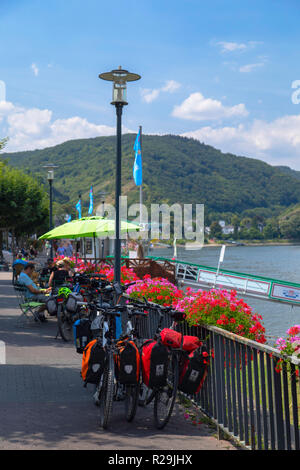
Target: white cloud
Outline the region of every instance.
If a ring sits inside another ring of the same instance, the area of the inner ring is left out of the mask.
[[[256,69],[261,67],[265,65],[265,64],[261,62],[259,63],[248,64],[240,67],[239,70],[242,73],[249,73]]]
[[[35,63],[32,63],[31,68],[33,72],[36,77],[39,75],[39,69]]]
[[[12,113],[7,117],[7,121],[10,131],[18,134],[30,136],[38,136],[45,131],[48,127],[50,123],[52,116],[52,112],[48,110],[30,109],[23,111],[19,111]]]
[[[183,119],[198,121],[209,120],[216,120],[238,116],[243,117],[247,116],[249,114],[244,104],[242,103],[231,107],[229,106],[224,106],[221,101],[209,98],[205,98],[199,91],[191,94],[182,104],[174,107],[172,114],[172,116]]]
[[[300,115],[287,115],[270,122],[259,120],[255,120],[249,125],[239,125],[235,127],[224,127],[214,128],[210,126],[204,127],[194,131],[183,133],[184,136],[191,137],[218,148],[225,152],[229,152],[240,155],[261,159],[273,165],[286,165],[296,169],[300,170]]]
[[[9,141],[7,145],[6,150],[10,152],[39,149],[53,146],[69,140],[109,135],[115,135],[115,127],[91,123],[86,119],[77,116],[66,119],[59,119],[53,120],[53,114],[51,110],[46,109],[42,110],[37,108],[27,109],[15,106],[13,103],[2,101],[0,104],[0,135],[9,137]],[[134,132],[124,127],[122,132]]]
[[[8,115],[16,109],[13,103],[12,103],[4,100],[0,101],[0,118],[4,118],[3,117]]]
[[[165,86],[163,87],[162,87],[161,91],[166,92],[173,93],[181,87],[181,84],[173,80],[168,80],[170,81],[167,81]]]
[[[173,93],[178,90],[181,86],[182,85],[174,80],[168,80],[163,87],[156,89],[142,89],[141,92],[142,99],[147,103],[151,103],[153,101],[157,99],[162,92],[169,93]]]
[[[158,98],[160,91],[159,89],[152,89],[154,90],[148,89],[142,89],[141,92],[142,98],[146,103],[150,103]]]
[[[234,42],[226,41],[221,41],[216,44],[221,47],[221,52],[224,53],[236,52],[237,51],[243,52],[247,50],[252,49],[258,45],[262,44],[262,42],[260,41],[248,41],[245,43]]]
[[[222,41],[217,43],[220,47],[221,45],[221,52],[230,52],[234,51],[239,50],[239,51],[247,49],[247,45],[243,43],[229,42]]]

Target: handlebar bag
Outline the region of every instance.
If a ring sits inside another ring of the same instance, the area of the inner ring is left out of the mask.
[[[93,336],[91,328],[91,324],[90,320],[86,318],[84,318],[77,320],[73,325],[73,333],[74,341],[77,353],[82,354],[84,350],[87,345],[92,339]]]
[[[164,345],[176,349],[182,347],[183,351],[191,352],[195,350],[200,347],[202,343],[198,337],[194,336],[183,335],[180,333],[172,329],[164,328],[160,334],[161,340]]]
[[[180,348],[182,341],[182,334],[174,330],[167,328],[166,328],[161,331],[160,335],[162,344],[168,347],[175,348]]]
[[[183,344],[182,348],[183,350],[188,352],[192,352],[197,349],[203,344],[201,340],[196,336],[193,336],[185,335],[183,340]]]
[[[140,353],[136,345],[133,341],[129,340],[125,340],[117,342],[117,347],[118,351],[115,357],[116,370],[117,376],[118,381],[122,384],[129,385],[134,385],[139,383],[140,373]]]
[[[99,340],[95,339],[88,344],[85,348],[83,352],[81,372],[81,376],[84,382],[84,386],[86,387],[88,383],[98,384],[101,378],[105,365],[105,359],[106,355],[101,343]]]
[[[207,376],[208,369],[209,363],[209,356],[207,350],[204,345],[197,349],[191,353],[185,358],[181,361],[179,373],[179,382],[178,389],[183,392],[187,394],[191,395],[199,393],[202,387]]]
[[[167,377],[168,354],[168,350],[164,344],[159,340],[158,341],[152,340],[146,340],[142,346],[142,369],[143,383],[150,388],[162,387],[166,385]]]

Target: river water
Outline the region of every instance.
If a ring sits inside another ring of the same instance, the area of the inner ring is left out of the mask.
[[[221,268],[244,273],[262,276],[285,281],[295,282],[300,284],[300,246],[227,246],[224,259]],[[254,311],[262,315],[268,341],[268,344],[273,345],[277,337],[282,336],[286,336],[286,331],[291,325],[300,324],[300,307],[292,307],[289,305],[243,296],[245,301],[252,307]],[[201,250],[197,251],[188,251],[178,246],[177,251],[177,260],[185,261],[217,268],[221,247],[205,247]],[[158,248],[149,253],[150,256],[156,256],[172,258],[173,254],[173,249],[163,248]]]

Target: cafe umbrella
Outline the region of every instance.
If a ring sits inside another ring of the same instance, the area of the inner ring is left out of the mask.
[[[115,235],[115,220],[94,216],[92,217],[84,217],[59,226],[39,237],[39,240],[64,239],[92,238],[93,238],[95,244],[95,237],[107,237]],[[122,234],[141,231],[139,225],[128,221],[121,221],[121,226],[120,230]]]
[[[94,216],[96,217],[84,217],[79,220],[74,220],[59,226],[39,237],[39,240],[62,239],[92,238],[94,237],[111,236],[115,234],[115,220]],[[140,229],[139,225],[132,222],[125,221],[121,221],[121,233],[127,233],[138,232]]]

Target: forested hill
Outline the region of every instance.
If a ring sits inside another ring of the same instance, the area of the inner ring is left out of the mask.
[[[288,171],[278,167],[273,167],[259,160],[223,153],[213,147],[203,144],[196,140],[172,135],[159,136],[155,135],[144,135],[142,141],[143,149],[144,203],[204,203],[207,211],[241,213],[247,209],[262,208],[287,207],[300,201],[300,188],[299,181],[292,170]],[[51,148],[34,151],[2,154],[1,158],[7,159],[11,165],[26,168],[29,172],[38,174],[45,181],[46,171],[42,166],[50,162],[59,165],[55,177],[56,200],[76,204],[80,191],[87,206],[90,185],[94,187],[95,200],[99,202],[97,195],[101,189],[109,192],[111,202],[114,196],[115,182],[116,138],[112,136],[69,141]],[[134,160],[133,148],[136,135],[132,134],[122,136],[122,193],[128,195],[130,203],[139,201],[138,190],[133,181],[132,172]]]

